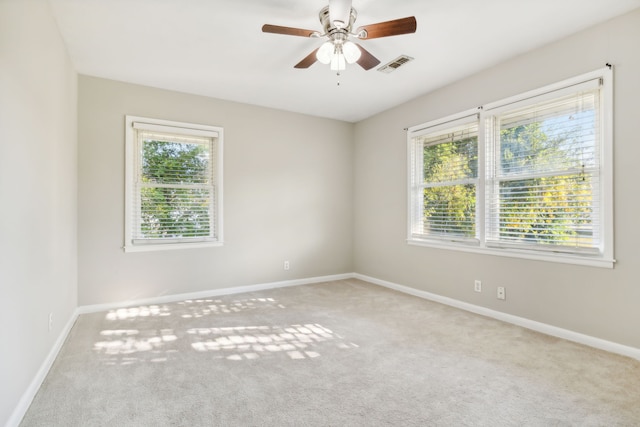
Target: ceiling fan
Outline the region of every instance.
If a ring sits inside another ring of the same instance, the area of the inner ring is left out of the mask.
[[[312,52],[293,67],[300,69],[308,68],[317,61],[326,64],[330,64],[331,70],[339,71],[345,69],[347,63],[357,63],[366,71],[381,63],[378,59],[360,45],[351,41],[350,38],[364,40],[413,33],[416,31],[417,23],[414,16],[362,26],[353,30],[357,15],[357,11],[351,6],[352,0],[329,0],[329,5],[323,8],[319,13],[319,19],[324,32],[266,24],[262,28],[262,32],[316,38],[327,38],[326,42]]]

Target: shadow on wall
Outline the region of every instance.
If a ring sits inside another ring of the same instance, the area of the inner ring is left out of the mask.
[[[228,302],[218,299],[188,300],[174,304],[131,307],[108,311],[103,322],[109,327],[102,330],[93,345],[93,351],[102,356],[101,362],[110,365],[128,365],[136,363],[161,363],[177,357],[183,352],[195,352],[209,355],[216,359],[224,359],[233,361],[254,360],[267,357],[281,357],[287,360],[314,359],[320,357],[325,346],[346,350],[359,347],[330,329],[318,323],[304,322],[280,325],[259,323],[247,324],[246,312],[258,309],[287,310],[273,298],[250,298],[233,300]],[[233,321],[244,323],[239,325]]]

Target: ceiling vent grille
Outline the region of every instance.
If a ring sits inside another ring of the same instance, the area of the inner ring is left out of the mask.
[[[406,55],[402,55],[397,58],[379,68],[378,67],[378,71],[385,73],[390,73],[402,66],[415,59]]]

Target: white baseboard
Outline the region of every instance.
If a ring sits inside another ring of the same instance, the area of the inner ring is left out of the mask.
[[[553,336],[606,351],[640,360],[640,349],[597,338],[532,320],[508,314],[424,291],[356,273],[353,277],[371,283],[425,299],[440,303],[502,321],[536,331],[548,335]]]
[[[81,314],[91,313],[139,305],[153,305],[169,303],[187,300],[201,299],[210,297],[258,291],[295,286],[355,278],[353,273],[342,274],[274,282],[252,285],[225,288],[191,293],[175,294],[165,296],[103,304],[80,306],[77,311]]]
[[[16,407],[7,421],[4,427],[18,427],[42,384],[62,347],[74,324],[79,314],[77,308],[68,320],[42,364],[26,390],[23,394]]]

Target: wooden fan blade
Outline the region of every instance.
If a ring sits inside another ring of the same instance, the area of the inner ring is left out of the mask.
[[[363,69],[368,70],[378,65],[381,62],[378,59],[360,45],[356,44],[356,46],[361,50],[361,55],[357,62]]]
[[[358,38],[363,39],[370,39],[404,34],[415,33],[417,26],[417,22],[414,16],[383,22],[359,27],[355,34],[358,34],[364,30],[366,34]]]
[[[307,56],[297,64],[293,67],[295,68],[302,69],[310,68],[309,67],[314,64],[317,60],[316,54],[319,48],[317,49],[316,49]]]
[[[305,37],[311,37],[312,33],[313,35],[317,31],[296,28],[279,26],[275,25],[266,24],[262,26],[262,31],[266,33],[272,33],[277,34],[298,36]]]

